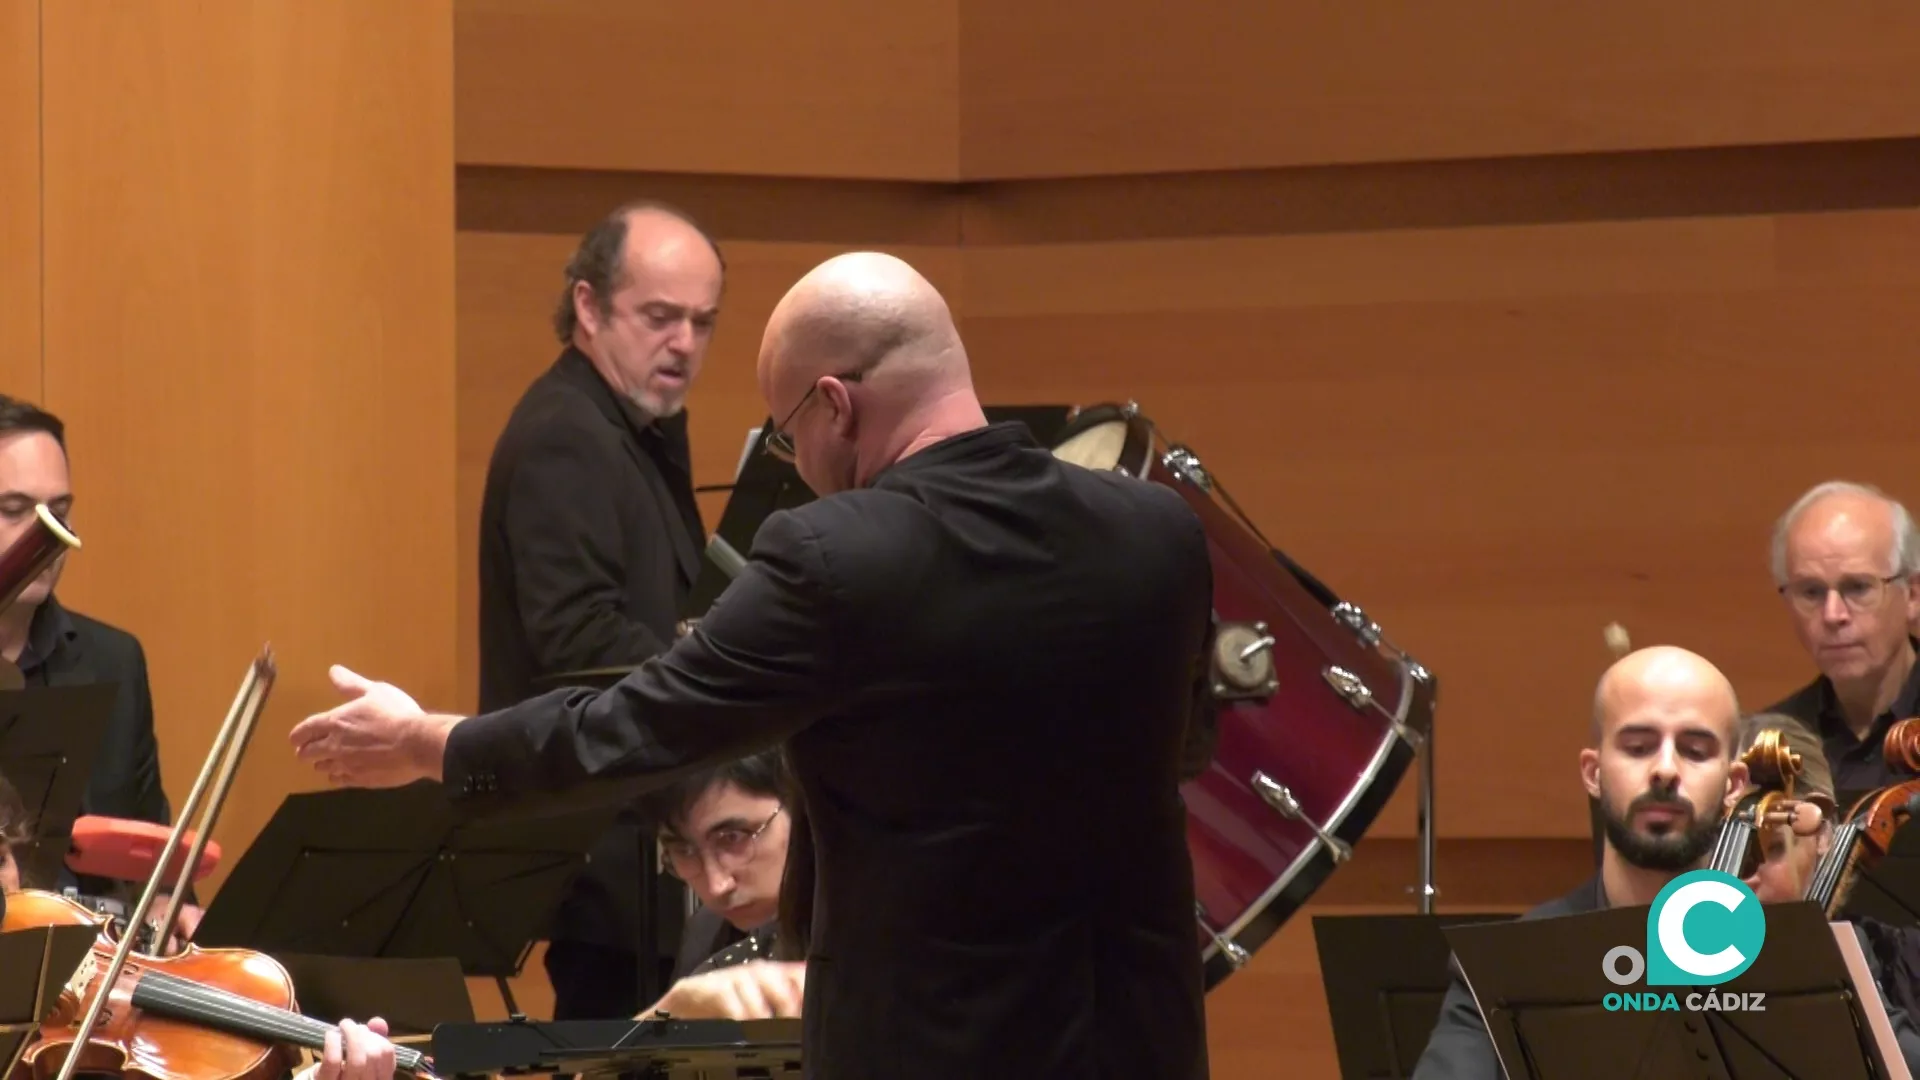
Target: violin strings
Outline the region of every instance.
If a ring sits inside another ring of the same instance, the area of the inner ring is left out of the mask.
[[[332,1026],[304,1015],[258,1002],[224,990],[160,972],[146,972],[135,986],[132,1002],[136,1007],[159,1013],[172,1013],[179,1018],[223,1021],[243,1034],[279,1039],[316,1050],[324,1048],[325,1036]],[[396,1065],[410,1072],[418,1070],[423,1054],[412,1048],[396,1047]]]

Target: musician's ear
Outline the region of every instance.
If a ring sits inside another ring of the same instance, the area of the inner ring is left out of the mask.
[[[1725,798],[1730,801],[1747,788],[1749,781],[1749,772],[1747,764],[1743,761],[1736,758],[1731,764],[1728,775]]]

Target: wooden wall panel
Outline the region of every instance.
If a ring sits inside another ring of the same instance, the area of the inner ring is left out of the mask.
[[[1679,7],[1647,0],[1607,5],[1514,5],[1470,0],[1445,5],[1261,3],[1215,0],[1188,5],[1177,19],[1142,0],[1033,4],[1010,0],[962,0],[959,11],[961,176],[968,179],[1137,173],[1888,137],[1920,134],[1920,12],[1880,7],[1755,9],[1729,0]]]
[[[41,311],[40,0],[0,0],[0,392],[35,400],[41,396]]]
[[[1839,473],[1919,497],[1920,445],[1905,434],[1920,380],[1904,358],[1920,330],[1920,265],[1897,254],[1920,241],[1920,211],[1897,212],[1129,243],[964,248],[967,335],[984,395],[997,400],[1137,400],[1172,440],[1189,443],[1270,539],[1367,611],[1441,678],[1437,775],[1446,837],[1575,837],[1588,835],[1586,804],[1575,784],[1594,682],[1608,662],[1600,629],[1617,618],[1642,642],[1681,642],[1719,661],[1752,706],[1766,705],[1810,676],[1766,572],[1771,521],[1805,486]],[[1411,780],[1377,829],[1385,837],[1413,833]],[[1845,423],[1796,423],[1815,400],[1846,411]]]
[[[579,239],[572,235],[460,232],[458,272],[460,358],[458,443],[459,699],[463,708],[474,708],[478,694],[478,523],[488,461],[497,437],[525,387],[554,361],[561,347],[551,331],[547,318],[558,296],[563,270]],[[689,402],[695,485],[730,483],[750,432],[767,419],[754,374],[762,332],[776,302],[809,268],[842,250],[832,245],[732,241],[721,235],[729,270],[720,321]],[[898,245],[887,248],[918,266],[957,302],[959,253],[949,248]],[[711,529],[726,505],[724,493],[701,496],[702,511]]]
[[[803,5],[768,4],[747,0],[691,5],[633,4],[618,0],[457,0],[458,153],[461,163],[796,176],[949,179],[958,178],[958,0],[841,0]]]
[[[293,722],[339,701],[326,672],[335,661],[409,687],[424,701],[451,702],[454,689],[454,448],[452,50],[450,0],[273,5],[217,0],[199,5],[63,3],[45,7],[47,402],[69,422],[83,555],[72,562],[61,593],[71,605],[141,635],[148,655],[167,787],[177,807],[187,794],[249,663],[268,641],[278,657],[279,681],[215,835],[234,859],[289,793],[321,784],[284,741]]]

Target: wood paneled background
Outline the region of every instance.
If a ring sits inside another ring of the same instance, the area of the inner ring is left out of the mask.
[[[696,482],[725,483],[761,410],[750,372],[765,314],[806,267],[849,247],[891,250],[922,266],[958,311],[984,395],[994,403],[1136,400],[1172,439],[1189,443],[1274,541],[1368,611],[1439,676],[1438,816],[1443,909],[1521,909],[1567,890],[1591,860],[1576,764],[1608,622],[1715,657],[1756,707],[1809,677],[1766,573],[1771,520],[1808,484],[1839,474],[1920,498],[1911,416],[1920,387],[1920,14],[1894,7],[1757,11],[1741,4],[1544,7],[1196,3],[1176,20],[1148,3],[833,0],[799,12],[735,2],[676,8],[601,0],[471,0],[244,19],[146,14],[97,36],[117,61],[85,85],[66,68],[100,8],[0,0],[0,58],[36,59],[23,34],[46,32],[44,80],[0,64],[0,236],[5,378],[38,377],[35,226],[45,223],[46,396],[73,419],[89,553],[72,594],[142,632],[155,656],[171,786],[180,791],[256,636],[298,649],[270,734],[325,698],[324,661],[355,660],[458,708],[475,698],[474,537],[485,460],[511,402],[557,351],[545,322],[577,235],[625,197],[679,201],[721,237],[732,271],[711,358],[692,399]],[[1308,918],[1316,911],[1409,911],[1417,867],[1411,779],[1359,851],[1302,916],[1210,999],[1216,1077],[1333,1076],[1334,1060]],[[194,151],[163,163],[153,134],[125,129],[133,100],[200,93],[207,114],[162,110],[161,129]],[[205,31],[222,62],[164,80],[182,42]],[[265,738],[250,767],[291,789],[307,782]],[[168,461],[171,483],[113,478],[117,463]],[[546,1007],[537,960],[515,990],[530,1013]],[[398,38],[344,35],[359,17],[403,26]],[[76,102],[89,102],[111,134],[80,137]],[[252,112],[213,98],[221,84],[254,88]],[[230,456],[251,445],[282,464],[243,469]],[[197,541],[155,535],[173,521],[196,522]],[[48,213],[27,214],[42,176]]]

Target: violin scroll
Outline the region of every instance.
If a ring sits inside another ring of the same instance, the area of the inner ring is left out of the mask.
[[[1910,718],[1899,721],[1891,727],[1883,743],[1884,755],[1888,763],[1911,773],[1920,773],[1920,718]]]
[[[1803,771],[1803,762],[1800,754],[1788,748],[1777,728],[1761,731],[1741,759],[1747,766],[1750,783],[1759,788],[1779,791],[1790,799],[1795,795],[1795,782]]]

